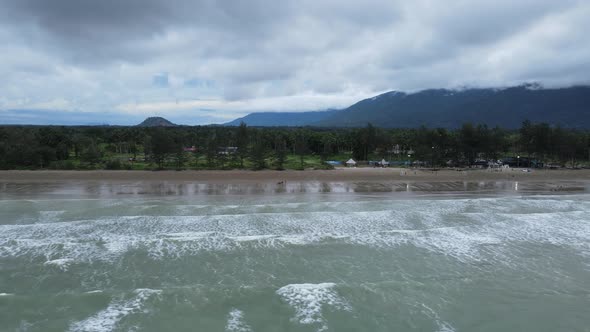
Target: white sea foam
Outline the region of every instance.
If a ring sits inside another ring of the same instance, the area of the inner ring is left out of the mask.
[[[429,317],[434,320],[434,321],[437,326],[437,331],[435,332],[456,332],[455,328],[450,324],[447,322],[442,320],[436,312],[425,304],[422,304],[423,309],[422,311]]]
[[[259,235],[253,235],[239,236],[235,236],[227,237],[230,239],[237,242],[261,241],[276,238],[277,236],[273,234],[261,234]]]
[[[131,314],[135,314],[141,312],[145,302],[152,296],[162,293],[160,290],[146,289],[137,289],[133,298],[126,300],[119,300],[111,302],[107,308],[84,320],[74,323],[70,326],[69,331],[76,332],[102,332],[113,331],[121,320],[125,317]]]
[[[538,242],[564,246],[586,255],[590,253],[590,203],[587,196],[572,197],[496,198],[441,200],[411,200],[304,203],[293,204],[293,208],[302,209],[308,204],[317,208],[322,205],[327,211],[289,211],[285,212],[184,216],[154,216],[112,217],[56,223],[15,225],[0,225],[0,257],[20,257],[43,258],[48,264],[67,269],[69,265],[77,262],[112,261],[132,250],[144,250],[154,259],[197,255],[203,251],[217,251],[240,250],[244,248],[271,248],[337,242],[373,247],[394,247],[402,245],[411,245],[462,260],[482,259],[488,252],[496,258],[508,244],[518,242]],[[338,210],[349,204],[354,206],[355,211]]]
[[[293,284],[287,285],[277,290],[277,294],[286,302],[295,309],[295,320],[302,324],[315,324],[319,326],[318,331],[322,331],[327,329],[327,325],[322,314],[324,307],[330,307],[331,309],[350,310],[350,306],[334,291],[335,283],[329,283],[311,284],[307,283],[305,284]]]
[[[456,332],[456,331],[452,326],[448,325],[449,324],[445,322],[441,322],[437,321],[438,328],[437,332]]]
[[[248,332],[252,330],[248,324],[244,320],[244,315],[242,311],[237,309],[232,309],[229,314],[225,330],[228,332]]]
[[[0,296],[12,296],[15,294],[9,293],[0,293]]]
[[[63,271],[67,271],[70,265],[73,262],[72,259],[64,258],[60,259],[56,259],[48,261],[45,262],[44,265],[52,265],[57,267]]]

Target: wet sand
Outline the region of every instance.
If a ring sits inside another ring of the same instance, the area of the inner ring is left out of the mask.
[[[361,181],[372,182],[446,182],[465,181],[469,182],[478,181],[517,181],[521,182],[532,181],[590,181],[590,170],[533,170],[527,173],[520,169],[512,169],[501,172],[485,170],[470,170],[460,171],[448,169],[435,171],[389,168],[384,169],[376,168],[344,168],[332,170],[280,171],[265,170],[261,171],[238,170],[184,171],[18,171],[0,171],[0,182],[59,182],[71,180],[76,181],[150,181],[216,183],[259,183],[288,181],[307,182],[357,182]]]
[[[590,192],[590,170],[546,170],[527,172],[520,170],[511,170],[503,172],[492,172],[484,170],[457,171],[453,170],[442,170],[434,172],[426,170],[389,169],[358,168],[326,171],[246,171],[242,170],[222,171],[161,171],[157,172],[143,171],[0,171],[0,199],[45,197],[96,198],[135,196],[251,195],[348,193],[417,195],[487,195],[552,194],[577,194]]]

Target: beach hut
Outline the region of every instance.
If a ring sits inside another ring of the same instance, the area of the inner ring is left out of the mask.
[[[352,167],[356,166],[357,163],[352,158],[350,159],[346,162],[346,164],[348,167]]]

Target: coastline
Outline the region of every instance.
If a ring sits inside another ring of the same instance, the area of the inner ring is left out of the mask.
[[[557,181],[590,181],[590,170],[533,170],[527,173],[520,169],[512,169],[500,172],[479,169],[460,171],[444,169],[438,171],[391,168],[339,168],[334,170],[276,171],[271,170],[253,171],[248,170],[158,171],[126,171],[104,170],[82,171],[50,170],[36,170],[32,171],[16,170],[0,171],[0,182],[8,182],[12,183],[25,182],[31,183],[75,181],[93,181],[123,182],[136,181],[161,182],[188,182],[211,183],[261,183],[286,181],[305,182],[449,182],[464,181],[468,182],[481,181],[517,181],[521,182],[538,181],[546,182]]]

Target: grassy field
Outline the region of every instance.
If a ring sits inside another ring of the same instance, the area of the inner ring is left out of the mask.
[[[158,170],[158,165],[152,161],[146,160],[143,153],[137,153],[134,159],[132,154],[105,152],[99,162],[93,163],[83,162],[72,154],[68,160],[57,161],[52,163],[42,169],[69,170],[98,170],[102,169],[117,170]],[[255,169],[254,164],[248,158],[244,159],[243,168],[237,156],[228,156],[223,159],[223,163],[220,159],[210,163],[204,155],[197,155],[197,159],[193,153],[184,153],[182,164],[179,166],[174,156],[170,156],[164,164],[162,169],[169,170],[220,170],[243,169]],[[315,169],[332,169],[333,167],[322,161],[321,157],[317,155],[304,155],[302,164],[300,155],[288,154],[281,169],[292,170]],[[344,162],[351,158],[351,154],[328,155],[325,160],[341,162],[344,167]],[[265,158],[265,169],[279,169],[275,159],[271,157]],[[409,159],[394,159],[384,158],[397,163],[393,167],[405,167],[409,164]],[[376,155],[370,155],[368,160],[379,161],[383,157]],[[359,167],[369,167],[366,161],[358,164]],[[578,166],[587,167],[587,163],[581,162]],[[41,169],[39,168],[19,168],[22,169]]]

